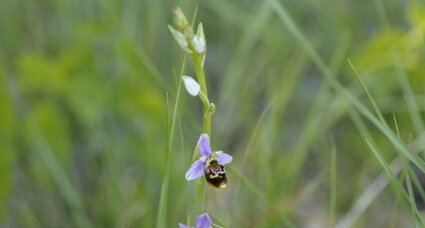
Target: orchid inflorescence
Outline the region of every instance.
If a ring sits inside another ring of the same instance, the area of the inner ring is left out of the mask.
[[[190,181],[204,176],[207,183],[217,188],[222,188],[226,187],[227,179],[224,166],[233,160],[232,156],[221,151],[212,151],[210,140],[211,132],[211,116],[215,111],[215,105],[209,101],[205,77],[204,66],[206,54],[206,44],[204,31],[202,23],[198,24],[196,34],[180,8],[176,7],[174,10],[174,19],[175,27],[169,26],[170,32],[177,43],[184,52],[192,56],[193,63],[197,76],[198,82],[193,78],[184,74],[181,79],[187,92],[194,97],[198,96],[202,102],[203,118],[203,132],[200,137],[195,148],[194,154],[196,158],[191,166],[185,174],[186,180]],[[196,222],[196,228],[206,228],[211,227],[212,222],[208,214],[205,213],[198,216]],[[194,226],[179,224],[180,228],[189,228]]]

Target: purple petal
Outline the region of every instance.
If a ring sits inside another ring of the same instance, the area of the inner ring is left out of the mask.
[[[184,224],[179,223],[179,228],[193,228],[193,226],[189,226]]]
[[[188,180],[188,181],[196,179],[204,175],[204,171],[205,163],[199,160],[196,160],[191,166],[188,170],[185,175],[186,180]]]
[[[208,135],[206,134],[202,134],[199,139],[198,141],[199,153],[201,157],[204,156],[208,157],[212,154],[211,149],[210,141]]]
[[[229,163],[233,160],[233,157],[232,156],[221,151],[216,151],[218,152],[215,152],[217,156],[217,162],[221,165],[225,165]]]
[[[212,221],[207,213],[206,213],[199,215],[196,220],[196,228],[210,228],[212,223]]]

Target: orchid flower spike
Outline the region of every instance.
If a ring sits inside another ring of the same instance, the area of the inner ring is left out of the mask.
[[[212,151],[208,134],[202,134],[199,139],[197,144],[199,149],[199,159],[194,162],[188,170],[185,175],[186,180],[190,181],[202,177],[204,175],[208,183],[215,187],[220,188],[224,188],[227,183],[227,178],[225,173],[224,166],[232,161],[233,157],[230,155],[221,151]]]
[[[205,213],[200,215],[199,215],[196,220],[196,228],[210,228],[212,224],[212,220],[211,219],[207,213]],[[193,226],[191,226],[179,223],[179,228],[193,228]]]

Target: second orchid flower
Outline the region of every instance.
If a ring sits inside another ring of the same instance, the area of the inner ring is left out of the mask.
[[[207,182],[213,186],[218,188],[222,188],[226,187],[227,179],[225,171],[224,166],[229,163],[233,160],[232,156],[221,151],[212,151],[209,136],[206,134],[202,134],[199,139],[197,144],[199,149],[199,159],[194,162],[186,173],[185,177],[188,181],[196,179],[205,176]]]

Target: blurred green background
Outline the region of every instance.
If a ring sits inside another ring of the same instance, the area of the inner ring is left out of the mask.
[[[180,1],[148,0],[99,1],[87,0],[0,0],[0,181],[0,227],[155,227],[164,172],[166,167],[165,156],[167,137],[167,105],[172,110],[175,104],[178,78],[184,54],[172,38],[166,26],[172,23],[172,8],[179,5],[190,19],[197,10],[196,22],[203,22],[207,43],[206,69],[210,100],[217,105],[212,128],[213,149],[220,149],[234,156],[228,187],[222,191],[207,187],[207,209],[216,223],[226,227],[283,227],[280,217],[283,213],[298,227],[332,227],[347,216],[361,195],[383,171],[367,146],[353,121],[362,121],[388,163],[399,155],[386,137],[365,119],[336,91],[328,83],[315,64],[276,14],[276,7],[264,0],[184,0]],[[359,1],[307,0],[280,0],[298,27],[317,50],[321,57],[343,85],[374,112],[347,59],[351,60],[391,128],[395,129],[393,115],[397,118],[401,141],[410,144],[422,131],[423,111],[425,107],[425,4],[418,0]],[[166,212],[166,227],[177,227],[178,222],[194,221],[195,212],[189,210],[196,184],[185,182],[184,173],[191,163],[191,155],[201,131],[202,114],[199,101],[182,91],[173,141],[171,169]],[[411,227],[416,223],[407,205],[390,185],[354,220],[353,227]],[[196,77],[189,57],[184,74]],[[417,110],[409,110],[410,101],[416,102]]]

